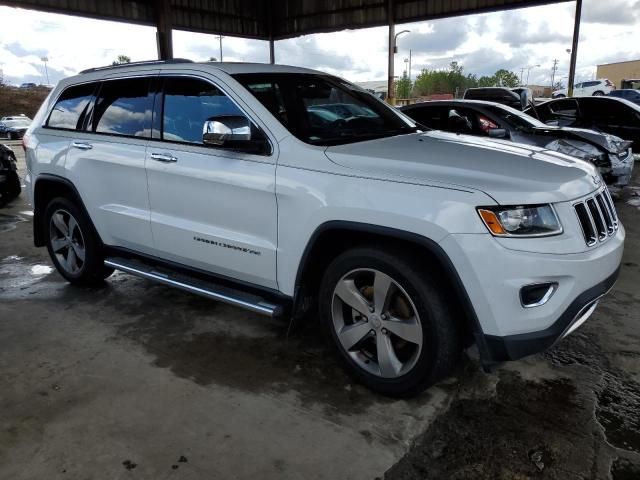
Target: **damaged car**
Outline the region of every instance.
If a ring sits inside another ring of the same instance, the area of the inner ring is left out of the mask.
[[[4,204],[16,198],[21,192],[21,184],[17,169],[16,157],[13,151],[9,146],[0,143],[0,203]]]
[[[432,101],[401,107],[401,111],[425,127],[457,133],[481,136],[539,146],[591,162],[599,169],[606,183],[610,185],[623,186],[629,183],[634,164],[634,159],[631,147],[632,142],[623,140],[615,136],[590,130],[547,125],[524,113],[508,106],[492,102],[468,100],[452,100],[448,101]]]

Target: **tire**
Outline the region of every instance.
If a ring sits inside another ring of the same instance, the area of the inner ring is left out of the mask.
[[[46,209],[44,218],[48,252],[58,272],[69,282],[75,285],[90,286],[99,284],[112,273],[113,269],[105,267],[103,263],[104,259],[101,244],[90,220],[81,208],[65,197],[59,197],[51,200]]]
[[[600,91],[595,91],[597,92],[594,92],[592,96],[603,96],[605,95],[604,92]]]
[[[553,97],[555,99],[562,98],[566,98],[566,95],[562,94],[559,94]]]
[[[326,269],[319,292],[319,307],[323,329],[330,340],[347,372],[356,380],[375,392],[394,397],[411,397],[421,392],[450,373],[459,359],[461,351],[461,337],[445,296],[426,270],[416,265],[415,259],[401,252],[370,247],[359,247],[339,255]],[[374,295],[376,289],[387,294]],[[385,352],[381,358],[378,352]]]

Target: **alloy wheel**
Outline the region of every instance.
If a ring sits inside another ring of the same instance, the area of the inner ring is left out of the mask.
[[[332,317],[334,330],[341,347],[360,368],[374,375],[384,378],[397,378],[409,372],[419,358],[423,345],[423,334],[419,315],[412,300],[400,283],[385,273],[374,269],[357,269],[351,271],[342,277],[335,286],[332,301]]]
[[[68,274],[75,275],[79,274],[84,266],[86,249],[83,235],[76,219],[67,210],[61,209],[57,209],[51,217],[49,229],[50,235],[51,248],[57,259],[59,264]]]

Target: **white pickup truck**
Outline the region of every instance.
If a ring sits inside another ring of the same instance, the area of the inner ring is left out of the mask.
[[[46,246],[59,273],[74,285],[100,282],[117,269],[267,315],[318,318],[349,373],[376,392],[403,397],[416,394],[449,373],[464,348],[476,343],[484,367],[544,350],[585,321],[615,281],[621,259],[625,234],[605,185],[595,168],[586,162],[540,148],[420,128],[407,117],[351,83],[317,71],[278,65],[203,63],[175,60],[91,69],[59,83],[42,106],[24,138],[28,172],[25,180],[34,210],[35,245]]]

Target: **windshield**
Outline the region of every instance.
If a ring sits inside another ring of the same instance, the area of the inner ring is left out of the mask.
[[[527,114],[513,108],[506,106],[496,106],[493,105],[484,107],[489,111],[504,121],[512,125],[517,130],[529,130],[533,128],[549,128],[549,126],[543,123]]]
[[[237,74],[233,77],[244,85],[293,135],[305,142],[316,145],[336,145],[415,132],[417,128],[414,123],[385,104],[367,91],[334,77],[314,74],[274,73],[262,73],[258,74]]]

